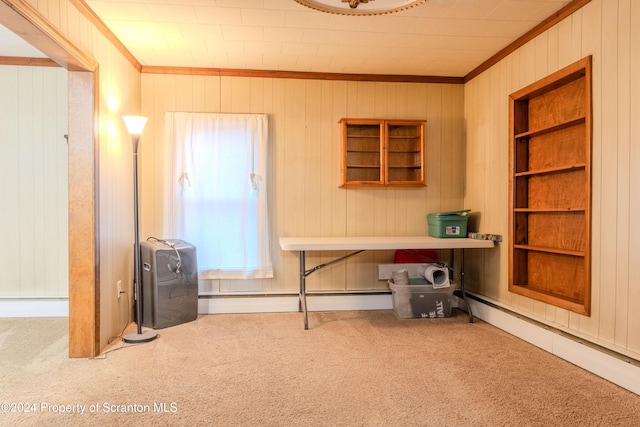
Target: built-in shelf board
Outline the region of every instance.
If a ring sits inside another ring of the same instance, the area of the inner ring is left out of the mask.
[[[545,78],[510,95],[510,183],[509,206],[510,212],[509,291],[585,315],[590,315],[591,285],[591,122],[591,57],[587,57]]]
[[[528,245],[514,245],[514,248],[518,249],[522,249],[532,251],[561,254],[570,256],[583,257],[585,256],[585,252],[581,251],[566,250],[555,248],[534,246]]]
[[[533,170],[515,173],[514,176],[516,177],[536,175],[556,173],[557,172],[563,172],[573,170],[582,169],[586,169],[586,163],[582,163],[580,164],[569,165],[563,166],[551,167],[543,169]]]
[[[574,208],[570,207],[568,208],[513,208],[513,212],[540,213],[549,212],[583,212],[586,210],[583,208]]]
[[[518,139],[526,138],[530,138],[543,135],[549,133],[555,132],[560,130],[572,127],[577,125],[584,124],[586,119],[585,117],[579,117],[579,118],[565,122],[556,124],[556,125],[541,129],[534,130],[521,133],[514,137]]]

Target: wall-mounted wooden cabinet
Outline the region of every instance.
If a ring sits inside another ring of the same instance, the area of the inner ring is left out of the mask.
[[[591,164],[591,58],[588,57],[511,95],[510,100],[510,218],[509,291],[586,315],[590,313],[591,266],[590,258]]]
[[[425,121],[362,119],[342,119],[340,123],[341,127],[341,187],[360,186],[374,187],[379,186],[397,186],[412,187],[425,185],[424,152],[424,143]]]

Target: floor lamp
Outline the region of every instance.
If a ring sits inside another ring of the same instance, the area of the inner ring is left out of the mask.
[[[139,140],[147,120],[147,117],[133,116],[123,116],[123,119],[132,138],[133,146],[134,204],[134,232],[135,236],[134,253],[134,279],[136,316],[137,330],[122,336],[123,341],[129,343],[139,343],[151,341],[157,337],[157,333],[153,330],[142,331],[142,291],[140,265],[140,249],[139,226],[138,201],[138,159],[137,159]]]

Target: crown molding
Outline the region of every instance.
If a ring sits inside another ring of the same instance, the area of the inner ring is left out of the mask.
[[[482,73],[524,45],[577,11],[592,1],[592,0],[573,0],[555,13],[546,19],[512,43],[500,51],[476,68],[467,74],[464,78],[464,83],[468,82]]]
[[[241,69],[207,68],[171,67],[157,66],[142,66],[141,73],[152,74],[178,74],[185,75],[218,76],[245,77],[302,79],[358,81],[381,82],[433,83],[461,84],[464,82],[462,77],[419,76],[415,75],[388,75],[312,72],[261,70]]]
[[[130,63],[136,70],[140,71],[141,65],[133,55],[107,26],[90,7],[86,4],[84,0],[69,0],[83,16],[89,20],[98,30]]]

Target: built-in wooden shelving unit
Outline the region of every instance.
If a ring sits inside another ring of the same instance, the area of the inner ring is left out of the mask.
[[[586,315],[590,315],[591,273],[591,220],[591,57],[588,57],[510,95],[510,218],[509,291]]]

